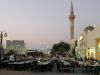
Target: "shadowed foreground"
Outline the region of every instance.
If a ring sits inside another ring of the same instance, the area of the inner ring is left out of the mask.
[[[13,71],[2,69],[4,70],[0,70],[0,75],[87,75],[89,74],[84,73],[65,73],[61,72],[63,73],[57,72],[36,72],[24,71]],[[94,74],[90,74],[89,75],[93,75]]]

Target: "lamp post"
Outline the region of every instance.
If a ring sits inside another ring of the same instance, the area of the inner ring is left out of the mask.
[[[7,32],[3,31],[0,31],[0,61],[1,63],[1,59],[3,52],[4,54],[4,50],[2,44],[4,36],[5,37],[7,37]]]

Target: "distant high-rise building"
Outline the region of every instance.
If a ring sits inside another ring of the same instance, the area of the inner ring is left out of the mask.
[[[12,40],[7,40],[6,43],[6,49],[10,49],[14,50],[19,53],[22,53],[25,49],[25,45],[24,40],[16,40],[10,41]]]

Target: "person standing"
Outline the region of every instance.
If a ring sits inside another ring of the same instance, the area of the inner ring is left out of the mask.
[[[9,61],[14,62],[15,60],[15,55],[13,54],[9,56]]]

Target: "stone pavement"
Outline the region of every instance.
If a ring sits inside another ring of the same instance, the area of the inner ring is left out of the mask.
[[[0,71],[0,75],[94,75],[92,74],[86,73],[88,74],[84,73],[71,73],[59,72],[37,72],[25,71],[13,71],[2,69]]]

